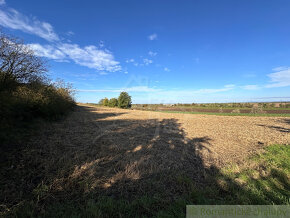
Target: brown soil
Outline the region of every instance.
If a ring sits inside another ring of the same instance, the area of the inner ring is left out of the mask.
[[[127,110],[80,105],[76,110],[63,121],[50,124],[41,129],[39,134],[13,152],[5,153],[5,163],[0,173],[6,180],[1,182],[0,204],[10,206],[19,202],[26,196],[31,194],[37,185],[44,184],[48,187],[48,193],[44,198],[40,197],[40,201],[53,201],[64,198],[75,198],[81,194],[104,194],[116,197],[120,195],[127,198],[134,196],[162,190],[171,198],[182,192],[183,188],[177,185],[174,180],[175,175],[185,175],[200,184],[205,180],[205,172],[210,168],[218,169],[228,163],[242,161],[249,153],[254,152],[267,145],[276,143],[283,144],[290,144],[290,118],[231,116],[223,116],[188,114],[176,114],[131,110]]]
[[[216,113],[220,113],[221,111],[220,109],[214,108],[200,108],[182,107],[159,107],[155,110],[162,111],[175,111],[194,112],[199,112]],[[263,109],[263,112],[269,114],[290,114],[290,110],[284,109],[286,110],[278,109],[280,110],[267,109]],[[235,109],[234,107],[233,109],[227,108],[223,108],[222,111],[224,113],[232,113]],[[240,112],[238,113],[251,113],[252,109],[239,109]],[[139,108],[138,109],[143,110],[145,109],[146,111],[146,108]]]

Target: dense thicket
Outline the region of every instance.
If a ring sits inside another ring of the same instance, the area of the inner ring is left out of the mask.
[[[0,33],[0,137],[4,134],[5,130],[12,129],[21,122],[30,121],[35,118],[55,119],[63,115],[72,109],[75,104],[71,87],[62,82],[51,83],[46,76],[47,69],[45,63],[41,58],[37,57],[29,47],[25,45],[18,39]]]
[[[116,98],[111,98],[109,101],[109,106],[112,107],[117,107],[118,105],[118,99]]]
[[[99,101],[99,105],[112,107],[127,108],[131,108],[132,103],[131,96],[126,92],[121,92],[118,98],[111,98],[110,100],[107,98],[102,99]]]
[[[130,95],[126,92],[121,92],[118,98],[118,107],[123,108],[131,108],[132,101],[131,100],[131,96],[128,96]]]

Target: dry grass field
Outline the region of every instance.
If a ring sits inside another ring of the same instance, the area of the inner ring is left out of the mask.
[[[209,185],[208,179],[215,173],[221,174],[221,169],[231,164],[242,164],[249,154],[256,153],[272,144],[281,144],[285,145],[290,143],[290,119],[286,117],[260,117],[224,116],[189,114],[175,114],[89,106],[80,104],[75,111],[62,121],[48,124],[27,141],[23,142],[17,150],[9,149],[2,152],[3,163],[1,163],[1,192],[0,201],[2,213],[7,213],[15,208],[27,207],[27,199],[32,200],[37,207],[30,210],[42,213],[47,212],[48,205],[72,203],[83,206],[84,199],[96,199],[102,196],[132,201],[141,196],[149,196],[153,198],[161,198],[164,205],[168,205],[193,189],[200,190],[206,189]]]

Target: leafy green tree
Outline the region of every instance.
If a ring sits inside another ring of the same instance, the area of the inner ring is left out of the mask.
[[[103,101],[103,106],[108,106],[109,105],[109,101],[108,98],[104,98]]]
[[[109,104],[107,104],[111,107],[117,107],[118,105],[118,100],[116,98],[112,98],[109,100]]]
[[[121,92],[118,98],[118,107],[121,108],[131,108],[132,101],[131,100],[131,96],[128,96],[130,95],[126,92]]]

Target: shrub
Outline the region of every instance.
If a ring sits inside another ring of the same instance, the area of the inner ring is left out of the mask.
[[[123,108],[131,108],[131,104],[132,104],[131,100],[131,96],[128,96],[130,95],[126,92],[121,92],[118,98],[118,107]]]
[[[267,113],[260,107],[254,107],[251,109],[251,113],[254,114],[262,114]]]
[[[7,134],[12,132],[12,130],[17,131],[14,127],[24,126],[28,124],[28,122],[22,122],[27,120],[30,124],[35,118],[56,119],[60,117],[72,109],[76,105],[73,96],[72,87],[61,81],[59,81],[52,83],[45,76],[46,69],[44,63],[40,58],[36,57],[30,49],[18,40],[4,35],[0,33],[0,116],[0,141],[4,138],[8,138]]]
[[[235,109],[230,113],[241,113],[240,110],[241,109]]]
[[[108,106],[109,105],[109,101],[108,98],[104,98],[102,102],[103,104],[103,106]]]
[[[66,113],[72,109],[75,104],[74,100],[72,96],[71,89],[63,84],[59,86],[54,83],[50,84],[30,84],[20,85],[12,92],[1,92],[0,96],[2,100],[0,107],[0,111],[2,115],[4,114],[6,118],[16,119],[21,120],[28,120],[39,117],[47,119],[54,119],[58,118]]]
[[[110,106],[108,107],[117,107],[118,105],[118,100],[115,98],[111,98],[109,101],[108,105]]]

